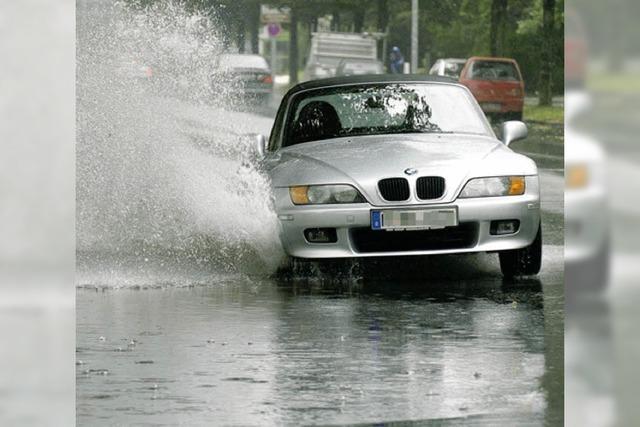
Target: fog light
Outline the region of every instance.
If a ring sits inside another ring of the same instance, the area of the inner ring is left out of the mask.
[[[519,228],[519,224],[520,224],[519,220],[502,220],[498,221],[492,221],[490,228],[490,235],[504,235],[513,234],[517,232]]]
[[[306,239],[309,243],[333,243],[337,242],[337,234],[335,228],[316,228],[312,229],[308,229],[304,230],[304,234]]]

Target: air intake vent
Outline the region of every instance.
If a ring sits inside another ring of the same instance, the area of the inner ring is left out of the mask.
[[[416,185],[417,195],[419,199],[423,200],[436,199],[440,198],[444,194],[445,188],[445,180],[441,177],[422,177],[418,178]]]
[[[476,245],[478,236],[478,223],[460,223],[459,226],[449,227],[443,229],[406,231],[400,232],[382,232],[378,230],[373,230],[369,227],[350,229],[350,236],[352,245],[357,252],[362,253],[442,250],[469,248]]]
[[[409,185],[407,180],[403,178],[388,178],[378,181],[378,187],[380,192],[383,198],[388,201],[404,201],[409,199],[410,193]]]

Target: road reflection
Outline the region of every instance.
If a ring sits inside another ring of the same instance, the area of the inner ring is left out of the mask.
[[[117,289],[84,286],[77,291],[77,359],[77,396],[78,422],[90,424],[107,418],[112,422],[172,424],[187,417],[196,424],[216,418],[232,424],[343,424],[430,420],[446,420],[450,423],[511,423],[515,418],[529,424],[557,424],[562,421],[563,309],[561,263],[550,262],[540,277],[506,282],[497,274],[494,256],[438,256],[408,263],[422,265],[416,271],[397,263],[380,262],[367,278],[355,276],[336,279],[321,276],[260,278],[241,276],[210,276],[209,282],[193,285],[163,282],[157,286]]]
[[[428,418],[491,417],[517,414],[529,421],[542,420],[546,406],[546,396],[539,381],[545,370],[545,340],[542,285],[538,279],[507,283],[492,279],[469,281],[419,281],[407,280],[379,280],[355,283],[328,281],[320,282],[296,280],[277,284],[283,303],[279,316],[276,343],[277,352],[281,355],[276,366],[277,385],[274,391],[285,412],[295,414],[295,422],[309,423],[324,419],[328,410],[335,422],[407,420]]]

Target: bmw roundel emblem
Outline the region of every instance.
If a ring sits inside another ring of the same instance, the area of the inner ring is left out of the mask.
[[[408,168],[404,170],[404,172],[405,174],[410,176],[415,174],[419,171],[417,169],[413,168]]]

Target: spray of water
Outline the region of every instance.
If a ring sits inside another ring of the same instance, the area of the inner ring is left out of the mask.
[[[237,110],[242,101],[223,89],[234,85],[214,69],[216,58],[225,49],[220,35],[225,30],[216,20],[214,11],[205,14],[188,11],[178,4],[169,2],[142,8],[134,8],[85,0],[79,7],[77,67],[77,239],[79,271],[90,265],[104,265],[108,260],[110,273],[114,278],[122,265],[145,265],[150,262],[157,266],[196,265],[220,272],[270,273],[283,258],[277,234],[277,222],[271,207],[269,183],[251,161],[250,140],[239,136],[246,133],[268,131],[270,120]],[[142,276],[149,277],[151,269],[145,268]]]

